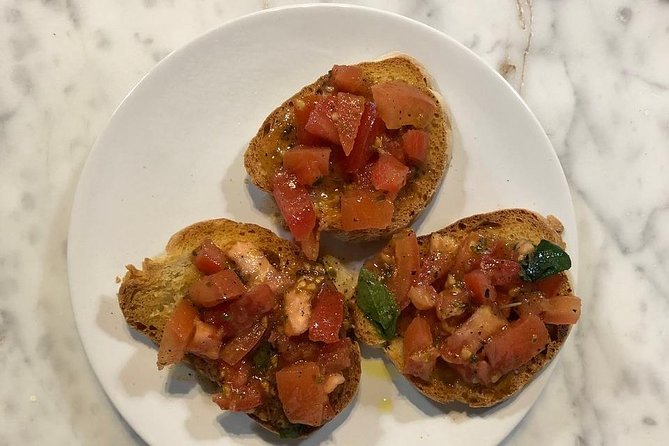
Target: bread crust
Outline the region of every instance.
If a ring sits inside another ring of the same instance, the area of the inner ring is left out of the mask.
[[[181,230],[170,238],[162,255],[153,259],[144,259],[141,270],[129,264],[118,293],[119,306],[128,324],[159,345],[164,327],[176,304],[187,295],[189,285],[201,276],[192,261],[192,253],[206,239],[210,239],[218,246],[223,248],[237,241],[250,242],[259,247],[276,268],[294,280],[304,271],[314,266],[313,262],[307,262],[293,243],[282,239],[269,230],[253,224],[240,223],[225,219],[216,219],[196,223]],[[354,341],[354,354],[352,358],[352,366],[344,370],[345,382],[336,389],[331,399],[334,413],[339,414],[352,400],[358,389],[361,371],[359,346]],[[271,431],[279,433],[291,425],[284,413],[275,389],[271,386],[268,396],[261,409],[249,416]],[[217,385],[223,385],[223,379],[216,361],[207,360],[189,353],[185,359],[196,371]],[[319,428],[307,426],[300,432],[303,437]]]
[[[551,340],[546,349],[522,367],[503,376],[498,382],[491,386],[465,383],[439,359],[430,381],[425,381],[411,375],[404,375],[419,391],[429,398],[440,403],[460,402],[474,408],[489,407],[498,404],[516,394],[536,376],[556,355],[568,336],[571,325],[547,325]],[[507,209],[488,213],[475,215],[458,221],[436,232],[437,234],[450,236],[459,241],[472,231],[485,236],[501,237],[509,241],[520,240],[528,240],[536,244],[543,238],[564,248],[565,244],[557,230],[562,231],[560,223],[554,216],[544,217],[534,212],[523,209]],[[353,315],[354,332],[359,340],[368,345],[383,348],[385,353],[400,372],[403,367],[403,337],[397,337],[389,342],[384,339],[373,324],[362,312],[353,300],[350,304]],[[422,255],[427,252],[431,234],[418,237],[418,243]],[[566,295],[572,294],[572,289],[567,279],[557,294]]]
[[[439,94],[435,92],[428,74],[417,61],[406,55],[395,55],[378,61],[357,63],[362,70],[365,82],[371,85],[390,80],[401,80],[420,89],[434,99],[439,106],[428,128],[430,136],[426,163],[415,175],[400,192],[395,200],[395,211],[390,225],[384,229],[373,229],[346,231],[342,230],[339,212],[339,206],[341,191],[330,188],[321,191],[322,186],[313,187],[313,197],[320,197],[323,191],[329,198],[315,200],[315,206],[319,222],[319,230],[332,232],[337,238],[346,241],[368,241],[387,237],[411,224],[427,206],[443,178],[449,164],[452,150],[451,145],[451,123],[445,103]],[[253,183],[262,190],[272,193],[271,181],[275,171],[282,165],[282,152],[297,144],[295,134],[292,130],[295,104],[304,97],[322,92],[330,77],[329,73],[302,89],[283,103],[267,117],[246,150],[244,159],[245,167]]]

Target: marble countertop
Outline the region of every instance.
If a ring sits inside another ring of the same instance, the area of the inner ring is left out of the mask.
[[[665,0],[509,0],[497,1],[377,0],[357,3],[397,12],[444,31],[477,53],[521,94],[545,129],[561,161],[573,194],[579,230],[579,294],[584,298],[583,316],[548,385],[529,414],[507,439],[506,444],[660,444],[669,437],[669,344],[666,340],[669,317],[669,2]],[[123,97],[159,60],[200,34],[228,20],[261,9],[299,2],[261,0],[157,0],[102,2],[76,0],[0,1],[0,317],[0,444],[142,444],[142,440],[127,425],[106,398],[87,361],[75,328],[69,296],[65,255],[70,212],[77,180],[90,148]]]

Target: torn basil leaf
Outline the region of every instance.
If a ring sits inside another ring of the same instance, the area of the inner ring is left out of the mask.
[[[520,263],[521,268],[520,275],[523,280],[529,282],[533,282],[558,273],[567,270],[571,267],[571,261],[569,255],[560,247],[546,240],[542,239],[533,252],[527,255]]]
[[[399,315],[399,310],[394,296],[373,274],[362,267],[359,276],[356,291],[356,298],[357,304],[367,317],[376,324],[384,338],[390,340],[395,336],[397,319]]]

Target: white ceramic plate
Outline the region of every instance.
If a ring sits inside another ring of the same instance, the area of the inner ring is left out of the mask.
[[[285,99],[334,65],[370,60],[395,51],[408,53],[423,63],[435,79],[450,109],[456,129],[452,165],[430,208],[414,227],[422,235],[467,215],[507,207],[523,207],[557,215],[566,226],[565,237],[576,265],[576,226],[568,187],[555,153],[536,119],[505,81],[462,45],[424,25],[393,14],[358,7],[323,5],[264,11],[236,20],[206,34],[165,59],[127,96],[93,149],[81,177],[72,213],[68,257],[72,303],[81,338],[95,373],[118,410],[143,438],[153,444],[257,444],[276,440],[241,414],[221,413],[184,366],[158,372],[155,367],[156,349],[143,337],[128,329],[117,306],[115,277],[123,275],[125,265],[160,253],[171,234],[188,224],[208,218],[225,217],[278,229],[266,211],[268,199],[248,183],[242,162],[244,148],[268,113]],[[309,438],[306,443],[367,444],[493,444],[502,440],[528,411],[548,379],[548,370],[513,400],[493,409],[470,411],[459,405],[437,406],[424,398],[379,357],[366,350],[359,396],[335,420]]]

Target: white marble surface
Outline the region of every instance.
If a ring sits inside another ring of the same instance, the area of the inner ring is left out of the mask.
[[[669,254],[669,4],[667,0],[499,0],[495,1],[377,0],[359,3],[401,13],[446,32],[480,55],[519,91],[540,120],[560,157],[574,196],[580,239],[579,293],[584,299],[583,316],[546,390],[526,418],[505,442],[509,444],[663,444],[669,436]],[[0,444],[142,444],[105,397],[87,362],[74,325],[69,298],[65,254],[69,215],[77,178],[92,144],[123,97],[157,61],[198,35],[230,19],[260,9],[299,2],[202,0],[121,0],[113,2],[73,0],[1,0],[0,11]]]

